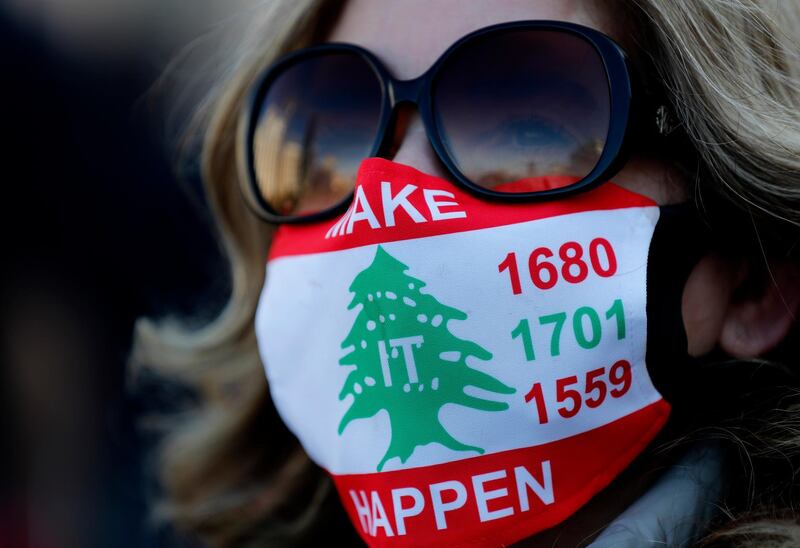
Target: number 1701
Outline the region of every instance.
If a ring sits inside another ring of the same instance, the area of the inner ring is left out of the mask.
[[[585,306],[577,309],[572,316],[572,334],[580,347],[588,350],[594,348],[600,343],[602,336],[602,324],[599,313],[591,307]],[[550,356],[555,357],[560,355],[561,342],[563,327],[568,317],[566,311],[539,317],[539,324],[543,326],[553,324],[550,340]],[[535,360],[534,342],[530,324],[527,319],[522,319],[511,333],[513,339],[521,338],[526,360],[531,361]],[[626,331],[623,305],[621,299],[616,299],[611,306],[605,313],[606,320],[613,320],[616,328],[616,337],[619,341],[626,337]]]

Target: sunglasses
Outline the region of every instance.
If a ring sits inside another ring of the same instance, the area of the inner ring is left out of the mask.
[[[551,199],[591,189],[612,177],[626,161],[632,145],[648,133],[670,133],[665,107],[641,92],[642,84],[632,77],[626,52],[608,36],[594,29],[569,22],[532,20],[495,24],[467,34],[451,45],[424,74],[409,80],[397,80],[373,53],[352,43],[326,43],[292,51],[269,66],[255,83],[245,107],[243,127],[247,176],[241,188],[250,207],[264,220],[275,223],[309,222],[342,213],[351,202],[359,165],[364,158],[377,156],[391,159],[395,151],[395,131],[402,126],[399,107],[406,103],[417,107],[433,150],[457,183],[485,199],[527,201]]]

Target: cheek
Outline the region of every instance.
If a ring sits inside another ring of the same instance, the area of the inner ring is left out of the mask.
[[[630,190],[649,197],[661,205],[673,204],[686,201],[688,197],[687,186],[676,169],[667,163],[634,155],[612,179],[616,183]]]
[[[728,266],[720,257],[708,255],[698,262],[687,280],[682,299],[682,313],[688,341],[689,354],[696,357],[711,351],[718,341],[733,289],[733,284]]]

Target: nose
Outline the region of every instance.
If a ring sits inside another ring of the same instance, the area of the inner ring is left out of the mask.
[[[387,158],[396,162],[408,165],[428,174],[453,182],[453,178],[434,150],[426,133],[423,121],[418,111],[413,105],[405,104],[400,106],[388,153]]]

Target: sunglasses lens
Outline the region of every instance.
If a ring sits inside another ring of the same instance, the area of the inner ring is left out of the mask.
[[[306,57],[271,76],[255,112],[258,117],[252,145],[256,180],[261,199],[278,214],[303,216],[323,211],[341,202],[353,188],[359,162],[371,153],[381,117],[382,89],[377,75],[367,61],[355,54],[347,52],[327,52]]]
[[[472,182],[498,192],[521,193],[569,186],[584,178],[598,162],[604,148],[610,120],[610,95],[607,74],[601,56],[587,39],[565,31],[521,29],[483,35],[466,44],[443,65],[434,87],[433,101],[438,131],[450,157],[460,171]]]

